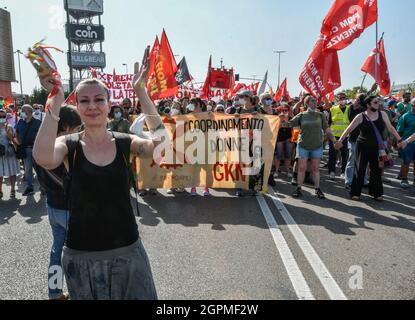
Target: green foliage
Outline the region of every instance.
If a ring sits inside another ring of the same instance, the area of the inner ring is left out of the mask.
[[[36,104],[40,104],[45,105],[48,97],[48,93],[45,89],[41,88],[35,88],[32,93],[29,97],[29,104],[31,105]]]

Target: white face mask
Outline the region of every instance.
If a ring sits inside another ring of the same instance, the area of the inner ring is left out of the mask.
[[[209,105],[207,107],[207,112],[211,112],[212,111],[212,107],[213,106]]]
[[[2,119],[4,118],[0,119],[0,125],[2,125],[6,124],[6,119]]]
[[[28,119],[27,118],[27,114],[25,112],[21,112],[20,114],[20,118],[24,120]]]
[[[115,119],[121,119],[122,115],[122,113],[120,112],[116,112],[114,115]]]
[[[187,110],[190,112],[194,112],[195,110],[195,105],[194,104],[190,104],[187,106]]]
[[[171,116],[176,116],[180,115],[180,111],[177,109],[172,109],[170,113]]]
[[[345,106],[347,104],[347,100],[340,100],[339,104],[341,105],[339,106]]]

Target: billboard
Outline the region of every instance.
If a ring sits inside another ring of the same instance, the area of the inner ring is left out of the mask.
[[[71,53],[72,57],[72,67],[76,69],[84,69],[92,67],[95,68],[105,68],[106,64],[106,58],[105,53],[101,52],[73,52]],[[69,60],[69,54],[68,56],[68,62]]]
[[[0,63],[0,81],[6,81],[11,82],[16,80],[15,76],[15,72],[13,50],[12,35],[10,13],[5,10],[0,8]]]
[[[67,38],[69,38],[72,42],[83,43],[88,43],[104,41],[105,38],[104,33],[104,27],[100,25],[91,25],[71,24],[67,24],[66,27]]]
[[[72,14],[73,11],[76,15],[76,13],[93,15],[102,15],[103,13],[103,0],[64,0],[65,9],[69,10]]]

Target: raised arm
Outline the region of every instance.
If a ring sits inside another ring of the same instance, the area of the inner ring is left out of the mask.
[[[64,101],[63,89],[60,80],[55,76],[49,76],[40,79],[42,85],[48,92],[52,92],[52,97],[49,98],[46,105],[46,114],[36,138],[33,150],[33,157],[37,163],[37,164],[46,169],[51,170],[57,168],[64,160],[68,152],[64,137],[57,138],[59,115],[60,109]]]
[[[164,133],[165,127],[159,114],[155,106],[148,95],[146,90],[149,70],[150,59],[149,55],[150,47],[147,47],[145,51],[141,67],[141,69],[138,62],[135,65],[135,73],[133,81],[135,91],[141,103],[141,109],[145,116],[146,123],[153,137],[153,140],[146,140],[133,135],[131,151],[136,154],[142,157],[149,158],[153,156],[153,152],[156,146],[162,142],[158,137],[165,136]]]

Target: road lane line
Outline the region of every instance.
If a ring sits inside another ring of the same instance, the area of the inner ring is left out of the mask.
[[[279,252],[291,282],[297,295],[298,299],[303,300],[315,300],[315,299],[300,269],[299,268],[289,247],[283,236],[281,231],[270,209],[262,195],[257,195],[256,198],[267,223],[269,229],[272,235],[275,244]]]
[[[281,214],[288,227],[307,259],[331,300],[347,300],[347,298],[333,277],[301,230],[272,187],[269,187],[269,192],[268,196],[272,199],[275,205]]]

